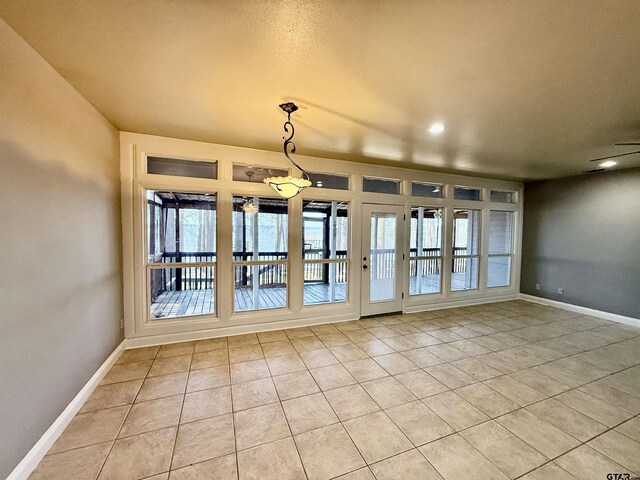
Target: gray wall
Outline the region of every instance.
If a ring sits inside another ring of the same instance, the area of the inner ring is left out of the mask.
[[[640,168],[577,176],[564,179],[525,183],[524,199],[524,224],[521,292],[640,319]],[[536,292],[535,283],[541,283],[541,292]],[[558,288],[565,289],[562,296],[557,293]]]
[[[119,139],[117,130],[58,74],[5,23],[0,19],[0,183],[0,416],[0,479],[8,475],[122,340],[119,322],[122,312],[121,247],[119,193]]]

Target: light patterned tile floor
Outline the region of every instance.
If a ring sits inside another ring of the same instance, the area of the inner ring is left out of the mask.
[[[32,479],[113,479],[322,480],[445,479],[605,479],[607,473],[640,474],[640,329],[523,301],[515,301],[419,313],[391,315],[357,321],[127,350],[123,354],[32,475]]]

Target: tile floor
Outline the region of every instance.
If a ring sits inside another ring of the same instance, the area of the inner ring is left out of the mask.
[[[113,367],[30,478],[37,479],[152,479],[156,480],[303,479],[385,480],[474,479],[606,479],[608,473],[640,474],[640,329],[521,301],[381,317],[348,322],[128,350]]]

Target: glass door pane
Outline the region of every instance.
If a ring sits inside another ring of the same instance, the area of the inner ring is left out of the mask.
[[[396,257],[396,215],[392,213],[373,212],[371,215],[371,228],[370,233],[371,237],[370,268],[370,302],[389,300],[395,299]]]
[[[404,207],[399,205],[362,204],[362,227],[361,288],[361,315],[365,316],[378,314],[382,314],[401,311],[403,307],[404,264],[403,260],[404,244],[403,225]]]

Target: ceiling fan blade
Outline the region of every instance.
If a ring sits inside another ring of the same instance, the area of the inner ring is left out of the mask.
[[[640,142],[626,142],[622,143],[617,143],[614,145],[621,145],[619,146],[630,145],[640,145]]]
[[[630,152],[620,154],[602,157],[590,160],[588,161],[590,162],[594,162],[604,160],[611,158],[615,158],[629,155],[638,154],[640,153],[640,150],[636,151]]]

